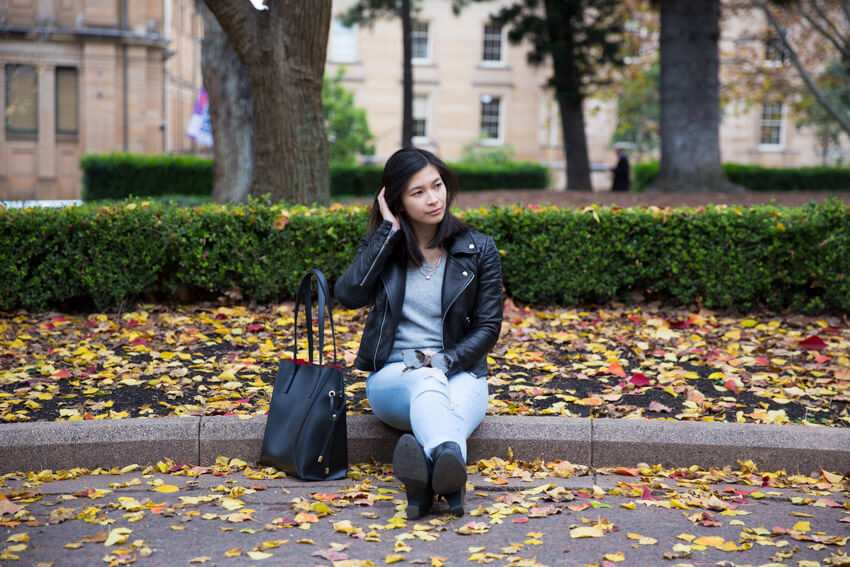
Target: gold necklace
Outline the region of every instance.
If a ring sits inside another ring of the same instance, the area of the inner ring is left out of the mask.
[[[426,280],[430,280],[432,276],[438,269],[440,265],[442,258],[442,253],[433,266],[429,265],[425,262],[423,257],[423,264],[429,267],[425,271],[421,265],[419,268],[419,270]]]

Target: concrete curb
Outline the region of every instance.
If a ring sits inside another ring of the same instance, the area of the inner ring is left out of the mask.
[[[515,459],[527,461],[561,459],[594,467],[631,466],[639,462],[669,466],[736,467],[738,461],[753,460],[761,470],[781,470],[809,474],[820,469],[843,472],[850,470],[850,428],[837,428],[675,421],[503,416],[488,416],[468,441],[469,459],[507,457],[509,449]],[[172,418],[140,418],[104,421],[0,424],[0,472],[121,466],[131,464],[147,465],[168,458],[178,463],[209,465],[220,455],[239,458],[251,463],[258,461],[266,416],[254,416],[250,419],[227,416]],[[390,462],[398,433],[370,415],[349,415],[348,420],[349,462]]]

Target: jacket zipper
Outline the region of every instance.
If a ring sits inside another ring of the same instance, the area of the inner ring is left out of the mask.
[[[364,277],[359,284],[362,288],[371,273],[378,259],[391,238],[392,234],[391,234],[386,237],[379,251],[369,269]]]
[[[378,357],[378,351],[383,330],[386,319],[388,305],[390,300],[390,296],[385,284],[382,280],[387,298],[385,303],[385,307],[383,315],[381,321],[381,325],[379,329],[379,334],[376,342],[375,353],[373,358],[373,362],[376,362]]]
[[[471,274],[470,278],[466,282],[462,288],[458,291],[446,308],[441,320],[441,329],[444,329],[445,319],[450,309],[453,304],[458,298],[463,291],[467,288],[474,278],[474,274]],[[440,334],[442,334],[441,341],[442,348],[445,352],[444,336],[444,332]]]

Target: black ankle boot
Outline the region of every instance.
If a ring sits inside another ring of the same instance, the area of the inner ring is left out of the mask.
[[[393,466],[395,478],[404,484],[407,500],[407,520],[416,520],[427,514],[433,505],[434,497],[431,480],[432,472],[432,467],[425,454],[423,448],[412,434],[404,434],[398,441],[394,451],[393,460]]]
[[[450,513],[455,516],[460,517],[465,513],[463,505],[465,493],[465,487],[453,493],[444,495],[450,509]]]
[[[466,483],[466,465],[459,446],[454,442],[444,442],[436,447],[432,453],[433,468],[432,481],[433,493],[444,496],[449,504],[452,514],[463,515],[463,501]]]

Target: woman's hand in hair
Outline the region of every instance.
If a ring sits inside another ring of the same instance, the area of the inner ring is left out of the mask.
[[[383,219],[392,223],[394,232],[400,228],[398,218],[391,212],[385,196],[385,188],[382,188],[377,197],[379,208]]]

